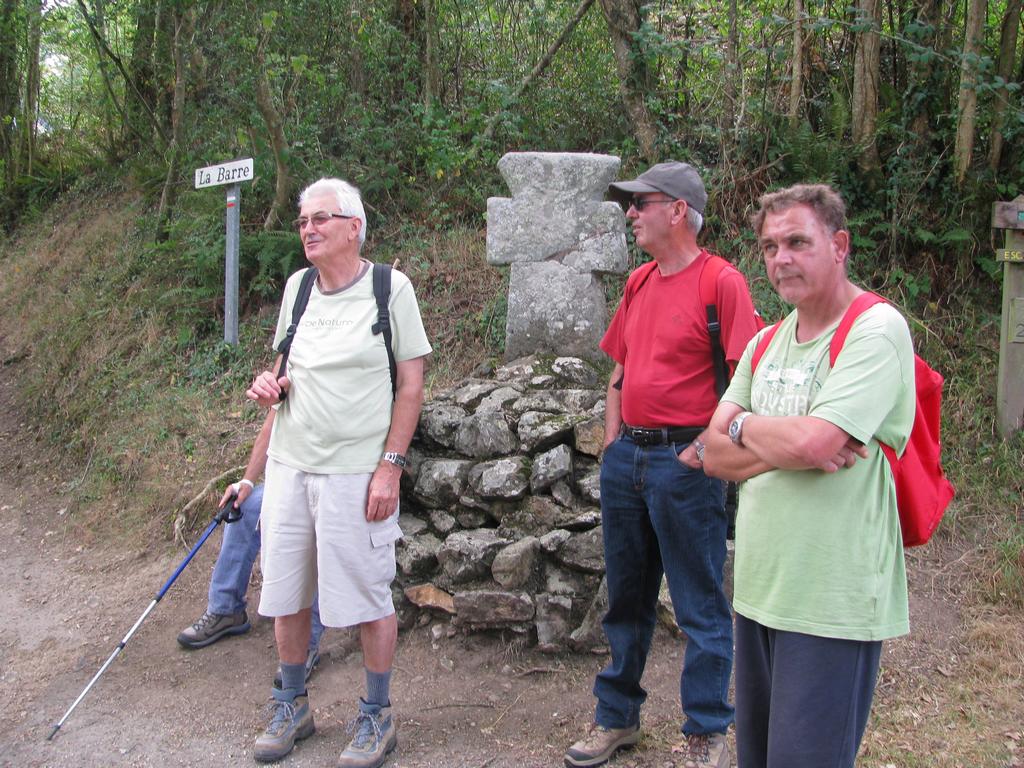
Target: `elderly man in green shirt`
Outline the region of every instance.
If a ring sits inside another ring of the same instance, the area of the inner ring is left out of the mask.
[[[290,752],[296,741],[314,733],[313,717],[305,688],[305,664],[313,596],[318,589],[321,621],[328,627],[359,626],[366,677],[366,695],[359,700],[353,738],[338,760],[340,768],[377,768],[398,742],[388,693],[398,630],[390,587],[395,574],[395,541],[403,536],[398,524],[399,481],[422,405],[424,358],[431,352],[412,286],[405,276],[394,270],[388,304],[396,365],[394,382],[384,336],[374,332],[378,314],[371,264],[359,255],[366,231],[366,217],[358,189],[339,179],[321,179],[302,192],[297,227],[307,259],[318,269],[305,310],[295,331],[284,371],[279,354],[274,369],[258,375],[246,395],[258,405],[278,408],[269,445],[261,523],[263,584],[259,613],[275,617],[275,633],[281,664],[282,686],[273,689],[270,723],[256,741],[254,755],[260,761],[275,761]],[[285,288],[274,344],[278,349],[288,333],[295,301],[305,270],[291,276]]]

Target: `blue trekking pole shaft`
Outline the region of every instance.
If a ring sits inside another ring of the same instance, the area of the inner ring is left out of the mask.
[[[198,551],[220,523],[225,519],[221,510],[172,575],[162,587],[139,618],[127,633],[106,661],[59,721],[54,726],[46,740],[51,740],[98,680],[121,652],[132,637]],[[231,500],[225,508],[230,509]]]

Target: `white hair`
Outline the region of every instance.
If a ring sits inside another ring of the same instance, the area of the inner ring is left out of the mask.
[[[695,236],[701,231],[703,224],[703,215],[688,204],[685,216],[687,225]]]
[[[359,219],[361,223],[359,234],[360,245],[365,241],[367,225],[366,217],[359,190],[353,185],[339,178],[321,178],[304,189],[299,196],[299,202],[300,206],[310,198],[323,195],[333,195],[337,201],[341,214]]]

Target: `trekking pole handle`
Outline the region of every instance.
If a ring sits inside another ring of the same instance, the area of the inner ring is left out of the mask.
[[[231,494],[223,506],[219,508],[215,518],[215,522],[221,522],[228,524],[236,522],[242,518],[242,509],[234,507],[234,503],[237,498],[237,492],[232,490]]]

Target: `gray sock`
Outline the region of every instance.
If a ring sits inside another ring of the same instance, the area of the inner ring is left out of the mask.
[[[281,663],[282,682],[281,687],[283,691],[294,691],[294,695],[297,696],[305,692],[305,664],[304,663],[292,664]]]
[[[365,668],[367,687],[366,703],[383,707],[390,705],[389,694],[389,690],[391,670],[381,673],[377,673]]]

